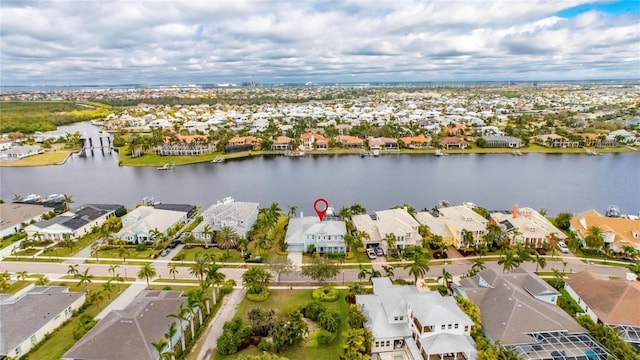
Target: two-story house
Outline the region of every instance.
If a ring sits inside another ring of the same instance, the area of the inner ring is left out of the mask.
[[[402,249],[408,246],[414,246],[420,243],[421,238],[418,232],[419,223],[403,208],[395,208],[381,211],[376,211],[374,215],[365,214],[352,216],[353,223],[357,230],[362,231],[368,234],[369,238],[363,239],[363,245],[368,248],[371,247],[382,247],[385,252],[390,248],[387,238],[390,237],[395,240],[395,247]]]
[[[463,238],[465,231],[463,230],[470,231],[473,235],[473,245],[482,243],[483,238],[487,231],[488,220],[483,217],[474,211],[469,207],[465,205],[458,206],[442,207],[438,208],[439,215],[438,220],[444,222],[452,236],[454,246],[459,249],[465,246]]]
[[[222,227],[227,226],[233,228],[240,237],[245,238],[247,233],[256,221],[258,216],[259,208],[259,203],[235,201],[233,198],[226,198],[210,206],[202,214],[203,220],[190,232],[195,238],[204,241],[211,241],[213,235],[204,229],[208,226],[210,231],[219,231]]]
[[[318,217],[301,217],[291,218],[289,221],[285,241],[288,245],[288,251],[299,252],[308,251],[312,246],[319,254],[330,253],[346,253],[346,248],[344,238],[346,231],[346,225],[344,221],[326,220],[321,222]]]
[[[547,243],[551,243],[551,240],[556,241],[564,241],[567,237],[561,230],[557,228],[546,218],[537,211],[529,207],[518,208],[515,204],[512,211],[499,211],[490,213],[490,217],[492,221],[500,226],[510,239],[512,244],[521,243],[538,248]]]
[[[114,236],[131,244],[147,243],[154,242],[158,233],[168,235],[168,229],[181,222],[185,222],[188,218],[189,211],[185,211],[155,208],[150,206],[140,206],[122,217],[122,229]]]
[[[372,348],[373,354],[401,352],[413,359],[440,359],[444,356],[448,356],[452,359],[475,359],[477,355],[475,343],[470,335],[471,328],[473,321],[458,307],[457,303],[453,297],[443,297],[437,292],[419,292],[415,286],[397,286],[392,284],[390,278],[373,278],[373,295],[356,295],[356,302],[363,307],[366,318],[365,326],[370,329],[375,339]]]

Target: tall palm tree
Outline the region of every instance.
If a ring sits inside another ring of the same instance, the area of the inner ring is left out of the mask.
[[[99,252],[100,250],[98,246],[96,246],[91,248],[91,256],[95,256],[96,260],[96,262],[99,262]]]
[[[465,247],[467,251],[471,249],[474,245],[474,239],[473,232],[466,229],[462,229],[461,235],[461,239],[464,247]]]
[[[226,275],[219,271],[221,267],[215,264],[210,264],[207,268],[207,280],[213,282],[214,288],[212,292],[214,304],[214,306],[217,302],[217,295],[219,288],[219,284],[226,279]]]
[[[604,245],[604,233],[602,229],[596,226],[592,226],[587,229],[587,235],[584,239],[587,246],[591,248],[598,249],[602,248]]]
[[[237,243],[237,248],[239,251],[240,249],[241,255],[244,259],[244,253],[248,248],[249,240],[245,238],[241,237],[242,238],[238,238]]]
[[[118,248],[117,252],[119,257],[120,257],[123,259],[123,263],[127,264],[126,263],[126,259],[129,255],[129,251],[127,247],[122,246]]]
[[[74,201],[72,198],[72,196],[65,194],[63,200],[64,209],[65,211],[70,209],[70,204],[74,203]]]
[[[506,250],[503,255],[498,261],[498,264],[503,266],[503,272],[511,271],[512,270],[519,267],[521,262],[520,258],[511,250]]]
[[[297,208],[297,206],[289,206],[289,210],[288,215],[289,217],[293,217],[296,216]]]
[[[20,271],[16,273],[17,279],[18,280],[26,280],[27,274],[28,274],[27,271]]]
[[[437,277],[438,282],[440,280],[444,281],[443,282],[443,286],[448,288],[449,282],[452,281],[453,277],[453,275],[447,271],[446,267],[443,266],[442,270],[442,274]]]
[[[536,264],[536,268],[535,272],[538,272],[538,269],[539,267],[543,269],[546,267],[546,259],[538,254],[539,253],[535,253],[534,257],[532,260],[532,262]]]
[[[201,283],[204,281],[204,276],[207,270],[209,263],[209,257],[199,252],[195,254],[194,263],[190,265],[190,274],[197,277]]]
[[[396,249],[396,245],[397,239],[393,234],[386,234],[384,238],[383,239],[387,244],[388,251],[393,250],[391,249]]]
[[[366,267],[365,269],[361,263],[359,266],[358,280],[359,279],[361,283],[362,281],[362,280],[366,279],[369,273],[369,271]]]
[[[181,303],[179,311],[175,314],[171,314],[167,315],[167,317],[176,319],[177,327],[180,333],[181,344],[182,352],[184,352],[186,347],[185,340],[185,336],[183,326],[184,321],[188,321],[188,320],[184,315],[182,311],[182,307],[183,305]]]
[[[154,277],[158,274],[152,264],[147,262],[140,269],[137,274],[138,279],[146,279],[147,284],[147,288],[149,287],[150,279],[150,278]]]
[[[102,285],[102,290],[107,294],[109,301],[110,299],[110,295],[114,288],[114,285],[110,282],[112,281],[111,279],[104,283]]]
[[[113,276],[115,277],[116,271],[120,266],[118,265],[110,265],[108,269],[108,270],[112,275]]]
[[[117,289],[119,293],[120,291],[120,284],[124,283],[124,278],[118,273],[112,277],[112,280],[116,280],[114,281],[118,282],[118,286]]]
[[[78,264],[74,264],[68,266],[67,274],[72,276],[76,276],[79,272],[78,268],[79,266]]]
[[[171,322],[167,331],[168,332],[164,334],[164,336],[168,341],[170,349],[171,348],[173,348],[172,344],[173,338],[177,333],[178,331],[177,327],[176,322]]]
[[[213,233],[211,224],[207,224],[203,227],[202,234],[202,235],[205,241],[207,240],[211,243],[213,243],[213,239],[214,231]]]
[[[237,241],[239,237],[236,231],[233,227],[229,226],[223,226],[217,234],[216,239],[219,247],[227,250],[227,256],[230,256],[229,250],[237,246]]]
[[[470,273],[476,274],[481,271],[487,268],[485,267],[484,262],[482,259],[475,259],[471,267],[471,269]]]
[[[271,241],[268,236],[265,234],[259,237],[256,241],[254,245],[255,250],[257,250],[259,254],[264,254],[268,253],[269,249],[271,249],[272,245]]]
[[[90,268],[85,268],[84,272],[78,273],[75,275],[79,280],[78,286],[82,286],[84,283],[85,287],[85,292],[88,292],[88,286],[92,281],[93,277],[95,276],[89,273]]]
[[[388,277],[393,278],[394,274],[394,267],[392,266],[383,265],[382,267],[385,272],[385,275]]]
[[[174,280],[176,279],[176,274],[178,274],[177,265],[175,264],[173,264],[169,266],[169,274],[173,276]]]
[[[158,353],[159,357],[160,360],[164,357],[162,355],[169,346],[169,344],[164,335],[156,342],[151,343],[154,348]]]
[[[429,268],[429,256],[420,252],[416,252],[412,257],[410,262],[403,266],[404,269],[409,269],[409,275],[412,275],[414,278],[414,282],[417,286],[417,281],[418,277],[422,277],[428,272]]]

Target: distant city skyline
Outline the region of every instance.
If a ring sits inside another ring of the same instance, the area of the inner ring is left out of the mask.
[[[561,0],[543,1],[247,1],[49,1],[1,1],[0,6],[0,86],[16,85],[203,84],[254,82],[266,84],[287,83],[429,82],[434,81],[525,81],[640,79],[640,1],[614,1]]]

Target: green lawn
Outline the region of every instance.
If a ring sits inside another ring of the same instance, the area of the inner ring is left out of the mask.
[[[33,281],[23,280],[18,280],[11,284],[7,290],[5,291],[0,291],[0,293],[14,294],[16,293],[30,284],[34,282]]]
[[[23,359],[46,360],[56,360],[61,358],[64,354],[69,349],[75,344],[76,340],[73,335],[73,330],[79,322],[80,314],[78,313],[60,327],[51,333],[51,335],[38,345],[36,349],[25,355]],[[102,303],[89,305],[82,313],[86,313],[93,318],[99,314],[109,303],[117,297],[117,290],[113,290],[110,301],[106,295]],[[70,291],[84,291],[84,285],[80,287],[76,284],[71,283],[67,284],[53,281],[52,285],[63,285],[68,286]],[[101,290],[101,284],[90,284],[88,289],[95,290]],[[128,285],[121,285],[121,291],[125,290]]]
[[[132,259],[138,259],[147,260],[152,259],[152,255],[160,252],[160,251],[149,248],[146,249],[148,250],[138,251],[134,248],[128,248],[130,253],[126,256],[127,260]],[[100,250],[98,255],[98,259],[103,258],[108,258],[115,259],[122,258],[118,255],[118,251],[117,247],[112,249],[104,250]]]
[[[183,249],[175,256],[184,256],[184,261],[194,261],[196,254],[200,253],[205,254],[213,255],[217,262],[233,262],[240,263],[244,262],[240,252],[234,249],[229,249],[229,256],[227,256],[227,250],[221,249],[217,247],[211,247],[207,248],[201,247],[196,247],[189,249]]]
[[[259,307],[263,309],[272,308],[281,313],[290,309],[301,309],[312,301],[312,290],[272,290],[271,295],[265,302],[255,303],[245,299],[240,305],[237,312],[237,316],[241,316],[246,323],[246,315],[253,307]],[[341,334],[335,338],[332,344],[325,346],[318,346],[311,331],[310,341],[300,346],[297,346],[286,349],[281,355],[289,359],[299,359],[332,360],[339,359],[342,350],[341,346],[342,340]],[[339,333],[341,333],[347,329],[348,325],[346,321],[348,314],[348,305],[344,299],[345,291],[341,289],[339,299],[335,302],[329,302],[323,303],[327,309],[335,311],[340,314],[341,322]],[[226,356],[216,353],[214,359],[220,360],[235,359],[239,354],[254,355],[263,353],[253,345],[236,354]]]

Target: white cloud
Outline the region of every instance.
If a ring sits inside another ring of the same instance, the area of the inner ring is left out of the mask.
[[[536,1],[344,1],[340,2],[308,1],[76,1],[70,6],[70,1],[45,1],[37,2],[3,1],[0,5],[0,67],[3,84],[39,83],[104,83],[130,82],[140,76],[140,82],[166,82],[178,76],[187,82],[243,81],[255,76],[260,82],[309,80],[320,81],[384,81],[534,79],[640,77],[640,34],[638,13],[615,15],[589,11],[571,18],[560,18],[557,12],[590,0]]]

